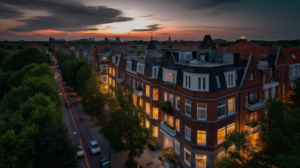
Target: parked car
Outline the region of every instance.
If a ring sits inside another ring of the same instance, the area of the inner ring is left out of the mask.
[[[112,168],[112,166],[110,164],[109,160],[105,159],[104,159],[100,161],[100,168]]]
[[[85,156],[84,155],[84,153],[82,145],[78,145],[79,150],[76,152],[76,156],[79,157]]]
[[[59,95],[62,96],[62,93],[60,89],[59,90]]]
[[[66,101],[66,107],[71,107],[72,105],[71,101]]]
[[[92,141],[89,142],[89,147],[92,154],[95,154],[100,153],[101,150],[97,142],[97,141],[92,140]]]

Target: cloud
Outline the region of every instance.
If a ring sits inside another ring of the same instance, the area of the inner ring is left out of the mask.
[[[219,12],[215,12],[211,13],[203,16],[212,17],[216,16],[220,14]]]
[[[139,16],[142,17],[152,17],[153,15],[154,14],[149,14],[151,15]]]
[[[24,13],[20,12],[15,9],[11,7],[9,7],[0,3],[0,19],[11,19],[18,18],[22,16],[23,16]]]
[[[131,31],[153,31],[158,30],[163,28],[164,27],[159,27],[160,24],[155,24],[146,26],[148,28],[144,29],[134,29]]]
[[[244,0],[191,0],[189,1],[182,1],[184,2],[180,5],[187,7],[189,9],[194,10],[210,8],[216,7],[220,6],[224,4],[232,4],[237,3],[242,1]]]
[[[158,35],[170,35],[170,33],[161,33]]]
[[[80,3],[64,0],[4,0],[0,0],[0,2],[5,4],[15,6],[20,9],[35,10],[43,10],[47,12],[50,16],[39,16],[32,18],[26,19],[22,19],[16,20],[24,23],[23,25],[18,27],[8,28],[9,31],[16,32],[26,32],[40,30],[50,30],[48,29],[63,31],[86,31],[92,27],[91,30],[95,30],[94,26],[104,24],[117,22],[130,21],[134,19],[130,17],[125,17],[122,11],[117,9],[110,8],[105,6],[86,6]]]

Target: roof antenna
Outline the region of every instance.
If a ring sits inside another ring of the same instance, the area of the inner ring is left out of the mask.
[[[153,32],[149,32],[151,33],[151,42],[153,40],[152,33]]]

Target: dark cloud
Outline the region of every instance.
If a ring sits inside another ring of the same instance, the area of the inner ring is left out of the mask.
[[[169,19],[159,18],[152,18],[154,19],[162,21],[171,21],[173,19]]]
[[[217,7],[222,5],[225,4],[231,4],[243,1],[245,0],[191,0],[189,1],[182,1],[185,2],[181,4],[181,5],[193,10],[209,8]]]
[[[218,12],[214,12],[206,15],[203,15],[209,17],[213,17],[221,14]]]
[[[21,17],[23,14],[23,13],[18,11],[15,9],[11,7],[9,7],[0,3],[0,19],[12,19]]]
[[[158,35],[170,35],[170,33],[161,33]]]
[[[39,16],[34,18],[28,19],[22,19],[17,21],[24,22],[24,25],[8,29],[9,31],[18,32],[25,32],[39,30],[46,30],[73,31],[80,31],[89,29],[94,26],[97,25],[118,22],[129,21],[134,19],[132,18],[124,16],[121,10],[111,8],[103,6],[86,6],[82,4],[64,0],[6,0],[0,0],[0,3],[2,3],[10,5],[15,6],[21,9],[38,10],[43,10],[50,14],[47,16]],[[94,27],[90,30],[95,30]]]
[[[163,28],[164,27],[159,27],[160,24],[155,24],[146,26],[148,28],[144,29],[134,29],[131,31],[153,31],[158,30]]]

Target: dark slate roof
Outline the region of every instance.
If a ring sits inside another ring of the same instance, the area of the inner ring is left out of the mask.
[[[153,40],[151,40],[148,45],[147,48],[147,50],[157,50],[158,49],[156,45]]]
[[[171,70],[178,70],[178,68],[174,65],[165,65],[161,68],[163,68]]]
[[[217,50],[216,46],[212,39],[210,35],[205,35],[204,39],[203,40],[200,45],[199,49],[209,49],[211,48],[213,50]]]
[[[273,67],[275,63],[277,55],[277,53],[273,53],[275,54],[269,54],[268,58],[267,62],[268,60],[268,65],[269,67]]]

